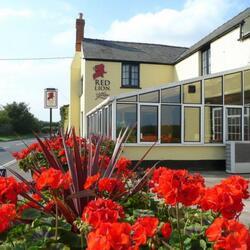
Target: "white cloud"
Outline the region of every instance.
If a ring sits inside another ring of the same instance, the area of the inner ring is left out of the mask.
[[[27,18],[32,16],[33,14],[31,10],[27,9],[20,9],[20,10],[8,8],[1,8],[0,11],[0,21],[2,18],[2,20],[4,19],[16,17]]]
[[[150,42],[177,45],[189,46],[210,32],[225,21],[225,15],[234,8],[238,9],[241,7],[238,0],[187,0],[182,9],[181,10],[167,9],[169,8],[163,9],[157,12],[152,12],[139,14],[125,21],[116,20],[111,25],[108,31],[100,35],[104,39],[131,41]]]
[[[75,30],[73,29],[70,30],[62,32],[60,32],[56,34],[52,37],[51,42],[55,45],[61,46],[63,47],[72,46],[73,43],[74,45],[75,39]]]
[[[44,98],[43,100],[44,89],[50,87],[58,88],[59,98],[59,107],[65,104],[69,104],[69,89],[70,69],[71,59],[67,60],[35,61],[0,61],[0,90],[1,96],[0,105],[5,105],[6,103],[10,103],[14,101],[28,103],[33,114],[40,119],[45,120],[49,120],[49,111],[44,109]],[[53,120],[56,121],[60,120],[59,109],[53,111]]]

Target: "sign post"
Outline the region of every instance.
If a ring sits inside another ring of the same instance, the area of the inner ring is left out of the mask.
[[[58,90],[54,88],[48,88],[44,89],[44,108],[49,109],[50,109],[50,139],[52,136],[52,109],[54,109],[58,108]]]

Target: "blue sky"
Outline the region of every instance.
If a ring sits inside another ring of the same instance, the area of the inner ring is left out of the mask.
[[[149,42],[183,46],[190,46],[217,27],[249,6],[249,0],[145,0],[122,1],[118,0],[73,0],[69,1],[53,0],[36,1],[32,0],[0,0],[0,58],[74,56],[75,19],[79,12],[83,12],[86,23],[85,36],[89,37],[106,39]],[[69,80],[70,60],[40,61],[0,61],[0,104],[4,105],[13,101],[23,101],[29,104],[33,113],[40,119],[47,120],[49,116],[48,111],[43,109],[43,89],[47,87],[56,87],[59,91],[59,104],[61,105],[69,103]],[[55,110],[55,119],[59,121],[59,111]]]

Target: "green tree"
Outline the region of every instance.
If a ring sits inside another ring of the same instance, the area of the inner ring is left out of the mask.
[[[30,133],[33,131],[38,131],[40,127],[38,119],[36,119],[32,113],[30,113],[28,105],[22,102],[21,103],[13,102],[13,103],[5,105],[3,108],[7,115],[13,128],[14,132],[18,133],[19,134],[25,134]]]
[[[12,127],[10,118],[9,118],[7,113],[6,110],[2,109],[0,109],[0,134],[3,135],[10,135],[13,131],[13,127]]]

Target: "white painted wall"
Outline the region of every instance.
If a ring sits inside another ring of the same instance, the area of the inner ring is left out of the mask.
[[[211,49],[211,73],[215,73],[227,70],[229,70],[250,65],[250,39],[240,40],[239,39],[240,32],[240,28],[237,28],[211,43],[210,47]]]
[[[200,74],[200,52],[196,52],[187,58],[183,60],[175,65],[175,81],[179,81],[191,78],[198,77]]]

